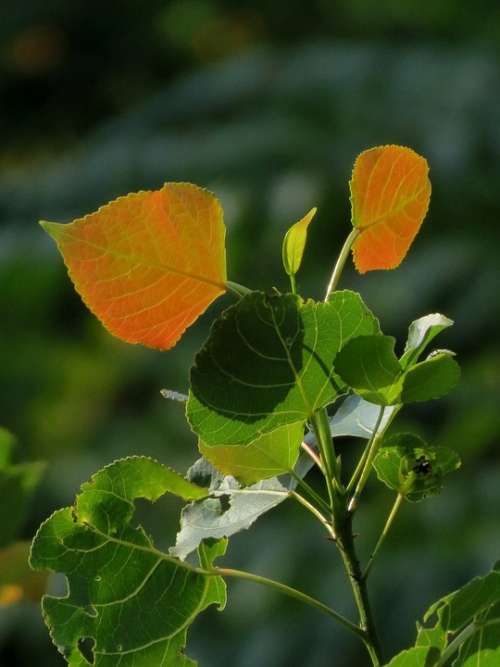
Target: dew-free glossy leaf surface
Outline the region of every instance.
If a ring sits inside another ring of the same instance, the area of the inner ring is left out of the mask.
[[[450,392],[457,385],[460,375],[460,369],[451,352],[447,351],[435,351],[427,359],[404,370],[394,351],[395,341],[394,337],[379,335],[360,336],[348,342],[335,359],[335,370],[344,382],[367,401],[380,405],[394,405],[400,403],[411,403],[440,398]]]
[[[300,267],[307,239],[307,234],[309,225],[316,214],[317,209],[313,208],[299,221],[290,227],[284,238],[282,249],[282,259],[285,270],[288,275],[295,275],[298,271]]]
[[[97,667],[147,667],[194,666],[194,662],[182,655],[187,627],[204,608],[213,603],[223,606],[225,602],[225,584],[219,577],[215,581],[156,549],[151,539],[142,528],[131,525],[135,499],[144,498],[153,501],[168,491],[191,497],[206,495],[206,491],[185,480],[182,486],[163,465],[149,459],[133,457],[112,464],[94,475],[90,482],[84,485],[75,505],[55,512],[39,529],[32,546],[31,563],[36,569],[62,572],[67,576],[69,592],[67,597],[44,596],[43,611],[54,642],[72,667],[88,665],[79,648],[79,641],[85,638],[93,639],[93,664]],[[200,554],[201,560],[224,551],[224,546]]]
[[[379,335],[359,336],[350,341],[339,354],[335,362],[335,370],[345,382],[367,401],[380,405],[389,405],[397,403],[400,395],[400,380],[402,369],[394,351],[395,341],[394,337]]]
[[[415,650],[420,647],[430,647],[439,654],[447,648],[454,638],[465,632],[464,641],[456,646],[455,654],[445,663],[457,667],[496,667],[500,653],[500,575],[497,564],[491,572],[484,576],[474,578],[460,589],[442,598],[432,605],[424,615],[423,624],[418,624],[418,632]]]
[[[432,648],[426,647],[414,647],[404,651],[393,658],[385,667],[434,667],[435,663],[436,653]],[[436,657],[440,657],[438,653]]]
[[[243,484],[247,485],[271,477],[283,474],[293,469],[297,461],[301,443],[303,439],[303,425],[298,422],[277,429],[258,438],[247,445],[206,446],[201,440],[198,445],[201,454],[221,472],[227,475],[232,475]]]
[[[393,269],[401,263],[420,228],[428,208],[431,191],[431,186],[428,177],[428,165],[426,160],[409,148],[390,145],[369,149],[360,154],[355,162],[350,183],[352,214],[352,223],[360,232],[353,245],[354,266],[362,273],[377,269]]]
[[[264,434],[286,424],[303,422],[317,410],[333,400],[343,384],[333,373],[333,362],[339,350],[351,337],[378,331],[378,322],[362,302],[359,296],[351,292],[339,292],[329,303],[305,301],[294,295],[269,295],[253,292],[225,311],[215,322],[207,342],[197,356],[191,374],[191,388],[187,408],[187,416],[192,428],[206,445],[224,445],[247,444]]]
[[[425,401],[442,397],[449,393],[458,383],[460,376],[460,368],[450,352],[440,352],[433,355],[426,360],[416,364],[407,370],[404,377],[401,396],[401,402],[406,403]]]
[[[434,447],[430,446],[418,436],[410,433],[403,433],[394,435],[385,439],[374,461],[373,465],[380,480],[390,488],[412,502],[416,502],[432,495],[438,494],[442,490],[444,476],[460,468],[460,458],[453,450],[443,447]]]
[[[113,334],[126,341],[161,349],[171,348],[185,331],[225,289],[226,271],[223,214],[218,200],[210,193],[194,185],[185,183],[167,183],[159,191],[140,192],[121,197],[102,207],[96,212],[65,225],[43,222],[42,226],[55,240],[63,256],[74,285],[88,307]]]
[[[426,347],[440,332],[454,324],[454,321],[439,313],[434,313],[420,318],[412,322],[409,327],[408,336],[405,346],[404,353],[400,360],[401,365],[405,369],[417,361],[420,355]]]

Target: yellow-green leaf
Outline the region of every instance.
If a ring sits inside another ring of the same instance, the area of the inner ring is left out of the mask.
[[[283,263],[286,273],[291,276],[296,274],[300,267],[307,239],[308,227],[316,213],[317,209],[313,207],[304,217],[289,228],[284,238],[282,248],[282,255]]]

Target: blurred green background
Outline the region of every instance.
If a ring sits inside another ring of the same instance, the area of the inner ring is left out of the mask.
[[[189,180],[213,190],[223,201],[228,229],[229,277],[255,288],[287,285],[280,266],[280,242],[285,229],[314,205],[318,207],[298,285],[306,295],[320,298],[339,248],[349,229],[348,179],[355,155],[367,147],[387,143],[407,144],[429,158],[433,190],[430,212],[410,255],[398,271],[358,276],[348,267],[342,285],[358,290],[381,318],[383,329],[403,342],[410,319],[438,310],[457,321],[454,329],[440,337],[439,345],[456,350],[463,368],[462,385],[444,400],[403,412],[393,430],[411,427],[435,443],[456,447],[465,463],[438,498],[403,508],[374,573],[371,589],[388,655],[413,641],[415,617],[439,596],[489,568],[500,556],[500,405],[500,314],[498,254],[500,235],[500,6],[496,0],[421,2],[406,0],[286,0],[202,0],[97,2],[92,0],[4,0],[0,6],[0,423],[18,436],[20,460],[46,460],[49,466],[22,536],[28,540],[48,513],[71,502],[81,482],[104,463],[132,453],[152,455],[183,472],[196,456],[195,441],[183,419],[182,408],[161,398],[161,387],[186,390],[189,365],[215,314],[231,300],[226,296],[192,327],[174,351],[161,353],[123,344],[109,336],[86,310],[70,285],[56,248],[35,223],[39,218],[67,222],[128,191],[157,188],[165,181]],[[365,664],[364,650],[326,618],[263,590],[232,582],[227,612],[209,611],[193,626],[188,653],[206,667],[225,664],[241,667],[354,667]],[[304,588],[349,615],[354,613],[337,554],[316,526],[296,507],[281,507],[232,540],[226,561]],[[27,603],[0,610],[0,663],[2,667],[63,665],[49,640],[36,605]],[[392,500],[388,491],[372,483],[357,522],[359,550],[366,558]],[[180,505],[163,500],[144,519],[161,547],[172,543]],[[358,445],[351,441],[339,444],[346,459]]]

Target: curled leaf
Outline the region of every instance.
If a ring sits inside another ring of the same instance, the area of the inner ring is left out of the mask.
[[[369,149],[360,154],[355,162],[350,184],[352,215],[352,225],[360,231],[352,246],[355,266],[360,273],[378,269],[394,269],[401,263],[420,228],[427,211],[430,199],[431,185],[428,176],[428,162],[410,148],[392,145]]]
[[[172,348],[184,332],[226,288],[225,232],[222,209],[217,199],[204,189],[188,183],[167,183],[161,190],[133,193],[115,200],[91,214],[65,225],[42,221],[42,226],[55,240],[62,254],[75,287],[88,307],[111,333],[125,341],[162,349]]]

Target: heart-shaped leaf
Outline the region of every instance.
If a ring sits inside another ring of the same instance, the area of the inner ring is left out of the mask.
[[[217,199],[210,193],[194,185],[185,183],[169,183],[157,191],[133,193],[115,200],[91,214],[65,225],[48,222],[40,223],[55,240],[63,256],[73,283],[86,304],[110,332],[125,341],[162,349],[172,348],[184,332],[226,288],[225,231],[222,209]]]
[[[191,387],[187,408],[188,421],[205,445],[245,445],[283,425],[299,422],[303,424],[315,411],[331,402],[344,385],[333,373],[333,362],[339,350],[352,336],[377,332],[380,325],[359,297],[352,292],[338,293],[327,303],[302,300],[294,295],[268,295],[254,291],[226,310],[214,324],[209,339],[196,357],[191,373]]]
[[[426,160],[411,149],[399,146],[390,145],[369,149],[360,154],[355,162],[350,185],[352,213],[352,224],[360,232],[352,246],[355,266],[360,273],[378,269],[394,269],[401,263],[420,228],[427,211],[430,199],[431,185],[428,176],[428,165]]]

